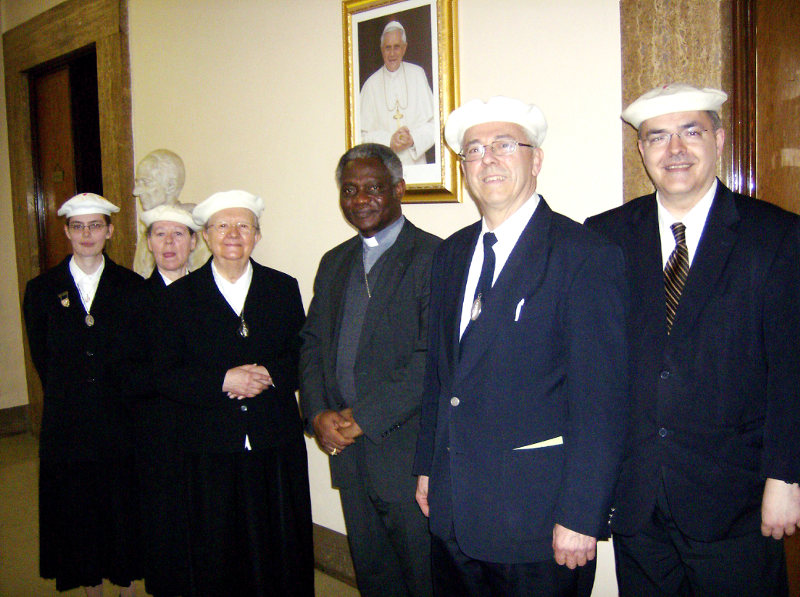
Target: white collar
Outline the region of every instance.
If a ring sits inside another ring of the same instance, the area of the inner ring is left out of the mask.
[[[253,276],[253,268],[251,262],[248,260],[245,272],[234,282],[230,282],[223,277],[218,271],[212,258],[211,267],[214,280],[220,292],[237,315],[241,315]]]

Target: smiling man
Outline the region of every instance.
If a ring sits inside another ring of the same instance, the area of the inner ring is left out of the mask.
[[[417,501],[430,521],[435,594],[455,597],[493,595],[523,596],[590,595],[594,578],[596,539],[604,535],[625,432],[627,371],[624,331],[623,261],[620,250],[552,209],[536,191],[544,156],[541,145],[548,127],[539,108],[508,97],[494,97],[485,102],[476,99],[455,110],[446,121],[445,140],[461,159],[466,185],[484,218],[446,239],[435,254],[432,271],[429,343],[420,433],[413,472],[418,476]]]
[[[343,155],[336,170],[342,213],[359,234],[323,255],[314,284],[314,295],[301,336],[301,404],[308,432],[315,436],[322,450],[333,457],[330,461],[333,485],[339,488],[359,590],[363,596],[424,596],[431,594],[428,526],[414,500],[415,482],[411,469],[417,438],[426,347],[431,256],[440,239],[415,227],[402,216],[401,203],[405,190],[401,162],[387,146],[366,143],[355,147]]]
[[[433,95],[424,70],[419,66],[403,61],[407,46],[406,31],[399,21],[391,21],[385,26],[381,36],[380,47],[384,65],[367,79],[361,90],[361,141],[378,143],[390,146],[404,165],[426,164],[426,151],[432,147],[438,136],[434,119],[434,106]]]
[[[622,113],[622,118],[638,129],[640,154],[656,191],[587,221],[587,225],[598,230],[624,250],[631,296],[628,335],[631,356],[633,419],[615,499],[616,508],[612,523],[620,595],[679,595],[773,596],[788,594],[782,535],[793,533],[800,521],[800,314],[800,225],[797,217],[774,206],[730,191],[714,175],[726,136],[717,113],[728,96],[722,91],[671,83],[645,93]]]

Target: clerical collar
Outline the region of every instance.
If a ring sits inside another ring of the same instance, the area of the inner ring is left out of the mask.
[[[400,233],[405,222],[405,218],[402,214],[400,217],[385,228],[379,231],[371,237],[365,237],[360,234],[363,249],[362,253],[365,270],[368,274],[372,267],[383,254],[394,244]]]
[[[691,265],[699,245],[701,236],[719,184],[716,178],[708,191],[679,221],[685,225],[685,239],[687,244],[689,264]],[[666,266],[667,261],[676,244],[675,239],[670,226],[678,220],[662,205],[661,198],[657,192],[657,205],[658,221],[662,252],[662,266]]]

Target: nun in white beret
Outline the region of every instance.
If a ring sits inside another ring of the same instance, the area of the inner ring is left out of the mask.
[[[183,447],[180,438],[180,410],[174,402],[162,398],[156,390],[153,371],[161,366],[160,335],[154,323],[162,309],[167,286],[189,273],[189,256],[196,246],[200,227],[192,219],[191,206],[163,204],[143,212],[140,217],[146,228],[146,243],[154,258],[155,268],[133,300],[133,317],[130,322],[127,345],[127,361],[122,369],[134,407],[136,462],[141,507],[142,555],[146,591],[154,595],[189,595],[188,518],[183,496],[186,490]]]
[[[114,263],[103,250],[115,231],[110,216],[120,209],[98,194],[82,193],[67,200],[57,212],[65,218],[64,232],[73,251],[61,263],[28,282],[22,306],[32,359],[42,382],[44,395],[40,449],[39,492],[40,528],[40,573],[43,578],[54,579],[57,592],[83,586],[90,597],[102,595],[103,578],[121,587],[123,596],[133,595],[133,580],[140,577],[137,541],[137,507],[133,468],[133,452],[129,412],[120,396],[112,358],[119,340],[119,322],[125,319],[130,299],[143,281],[137,274]]]
[[[213,256],[205,265],[169,286],[161,313],[160,370],[156,375],[159,394],[181,406],[180,422],[186,459],[190,559],[193,572],[189,594],[215,595],[313,595],[313,559],[306,449],[295,393],[298,387],[299,332],[306,319],[296,279],[251,260],[251,253],[261,237],[259,219],[264,209],[263,199],[245,191],[235,190],[213,194],[193,209],[193,220],[201,229]]]

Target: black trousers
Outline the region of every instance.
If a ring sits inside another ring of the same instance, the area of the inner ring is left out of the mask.
[[[397,503],[384,501],[377,496],[363,477],[358,483],[340,489],[340,493],[350,549],[354,565],[358,587],[362,597],[429,597],[432,593],[430,550],[430,535],[427,522],[412,494],[406,501]]]
[[[589,597],[592,591],[597,561],[593,560],[573,570],[557,564],[554,558],[538,562],[508,564],[489,562],[472,559],[462,552],[458,546],[453,529],[446,540],[433,535],[431,551],[433,570],[434,594],[438,597]]]
[[[671,515],[662,483],[654,512],[644,527],[634,536],[614,535],[613,540],[620,597],[712,596],[717,597],[784,597],[788,595],[787,575],[783,542],[761,536],[760,531],[712,542],[701,542],[686,536],[678,529]]]

